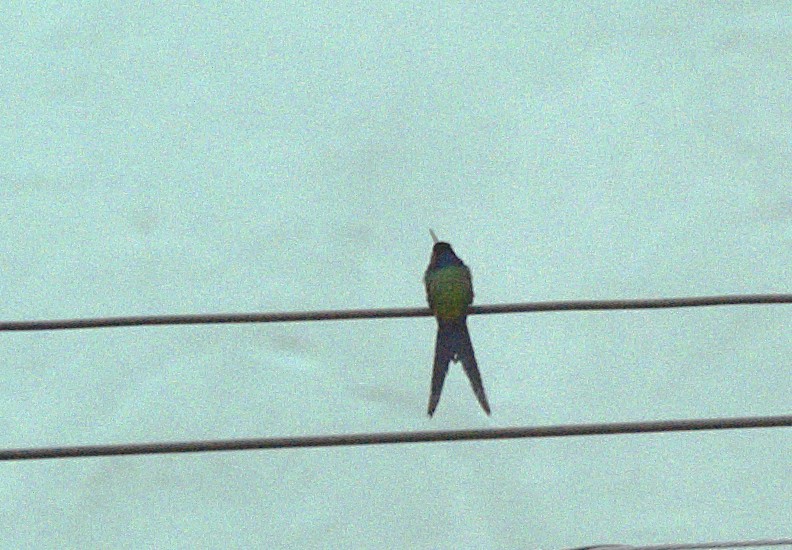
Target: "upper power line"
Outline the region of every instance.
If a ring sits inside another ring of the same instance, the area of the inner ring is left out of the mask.
[[[426,307],[294,312],[194,314],[150,316],[130,316],[118,317],[0,322],[0,331],[22,331],[80,329],[134,326],[236,323],[255,323],[392,318],[432,316],[431,310]],[[739,305],[775,304],[792,304],[792,294],[757,294],[753,295],[737,295],[644,299],[555,301],[469,306],[468,314],[493,314],[562,311],[622,310]]]

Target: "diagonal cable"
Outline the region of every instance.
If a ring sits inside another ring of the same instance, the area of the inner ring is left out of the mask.
[[[736,548],[750,548],[776,546],[788,546],[792,547],[792,538],[787,538],[783,539],[766,539],[758,540],[728,541],[697,543],[662,544],[652,545],[622,545],[618,544],[589,546],[572,548],[566,550],[682,550],[713,549]]]

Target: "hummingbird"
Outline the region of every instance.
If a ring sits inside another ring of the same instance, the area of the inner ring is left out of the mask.
[[[490,411],[474,352],[466,321],[468,306],[472,303],[474,295],[470,270],[454,252],[450,244],[438,240],[434,233],[430,230],[434,243],[430,261],[424,276],[428,304],[437,320],[438,324],[434,362],[428,410],[428,415],[432,417],[439,402],[445,378],[451,361],[461,363],[482,408],[489,415]]]

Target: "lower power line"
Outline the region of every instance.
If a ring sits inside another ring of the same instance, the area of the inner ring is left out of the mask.
[[[139,443],[0,450],[0,460],[19,460],[182,453],[344,446],[508,439],[584,436],[713,430],[786,427],[792,426],[792,415],[775,416],[697,419],[689,419],[599,424],[583,424],[531,427],[477,429],[441,431],[402,432],[290,437],[175,442]]]

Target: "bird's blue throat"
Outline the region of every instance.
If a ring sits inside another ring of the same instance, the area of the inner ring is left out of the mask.
[[[458,266],[463,264],[462,260],[461,260],[450,250],[444,250],[438,255],[435,266],[437,268],[441,268],[454,265]]]

